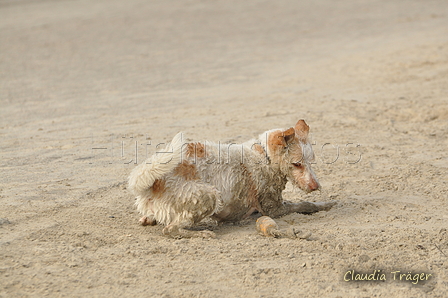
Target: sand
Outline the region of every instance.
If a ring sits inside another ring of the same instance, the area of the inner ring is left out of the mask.
[[[2,0],[0,8],[0,297],[445,297],[448,290],[448,154],[448,3],[444,1],[346,1],[199,1],[142,1],[136,0],[22,1]],[[257,234],[255,227],[256,215],[238,224],[202,225],[216,232],[217,239],[170,239],[161,235],[162,226],[140,227],[133,197],[126,189],[126,179],[133,167],[182,130],[188,140],[241,143],[271,128],[289,127],[302,117],[310,125],[316,158],[314,169],[324,189],[307,195],[288,186],[284,197],[293,201],[338,201],[330,211],[310,215],[292,214],[276,219],[280,229],[296,228],[311,235],[308,239],[268,238]],[[359,274],[370,275],[371,281],[354,281]]]

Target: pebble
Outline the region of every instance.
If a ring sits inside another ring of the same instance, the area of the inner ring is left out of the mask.
[[[12,224],[11,223],[7,218],[0,218],[0,225],[8,224]]]

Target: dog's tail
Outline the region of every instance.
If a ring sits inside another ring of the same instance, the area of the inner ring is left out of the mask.
[[[182,160],[184,148],[182,140],[182,134],[180,131],[166,147],[162,152],[158,152],[150,157],[144,162],[133,169],[128,179],[128,188],[137,196],[143,195],[153,184],[156,180],[161,178],[177,167]]]

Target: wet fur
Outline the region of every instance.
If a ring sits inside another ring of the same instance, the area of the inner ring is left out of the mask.
[[[177,134],[166,148],[164,153],[155,154],[132,171],[129,177],[129,189],[135,194],[137,210],[144,215],[140,222],[144,225],[153,225],[158,223],[164,225],[163,233],[175,237],[214,237],[213,231],[193,231],[186,229],[208,217],[220,222],[229,221],[238,221],[247,217],[256,211],[275,218],[293,212],[311,213],[331,208],[332,203],[312,203],[308,202],[294,203],[282,200],[282,193],[288,180],[295,186],[307,192],[319,189],[320,185],[311,167],[311,163],[314,159],[314,154],[308,139],[309,127],[303,120],[299,120],[295,126],[287,129],[276,129],[265,132],[257,138],[241,144],[183,143],[181,133]]]

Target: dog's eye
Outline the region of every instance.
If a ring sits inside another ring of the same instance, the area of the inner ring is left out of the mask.
[[[295,162],[297,163],[292,163],[295,167],[300,168],[302,168],[302,164],[299,162]]]

